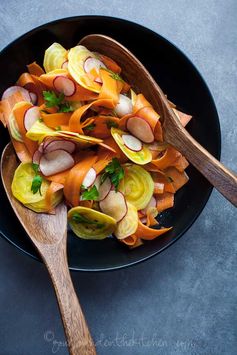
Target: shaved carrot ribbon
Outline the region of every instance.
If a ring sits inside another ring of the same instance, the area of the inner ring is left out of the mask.
[[[173,207],[174,203],[174,193],[166,192],[165,192],[162,194],[156,195],[157,209],[159,213],[169,208]]]
[[[167,175],[163,172],[162,171],[158,171],[154,173],[153,172],[152,178],[153,176],[154,186],[154,194],[160,194],[164,192],[169,192],[174,193],[175,191],[174,187],[172,183],[173,180]]]
[[[153,209],[152,208],[150,209],[148,208],[147,214],[146,216],[147,220],[146,225],[147,227],[154,226],[159,224],[154,215]]]
[[[187,175],[184,171],[182,172],[178,171],[175,167],[168,167],[165,171],[166,176],[167,176],[172,179],[172,184],[176,193],[177,189],[178,190],[187,183],[189,179]]]
[[[16,153],[20,161],[24,163],[29,162],[33,161],[32,160],[31,156],[29,152],[24,143],[20,142],[16,140],[12,137],[11,136],[11,140]]]
[[[175,163],[174,166],[178,171],[183,172],[189,165],[189,163],[184,156],[180,156]]]
[[[146,99],[143,94],[138,94],[136,97],[136,99],[133,110],[133,113],[137,113],[137,110],[138,112],[141,108],[148,107],[152,107],[151,105]]]
[[[102,68],[100,70],[100,75],[103,83],[102,84],[101,91],[100,91],[98,99],[105,99],[110,100],[107,102],[107,106],[104,106],[113,109],[116,105],[118,102],[119,98],[119,94],[118,89],[117,82],[116,80],[112,78],[111,73],[110,73]]]
[[[20,91],[16,91],[15,93],[8,97],[8,98],[1,101],[0,102],[0,119],[4,126],[6,127],[8,124],[9,117],[15,104],[19,102],[25,101],[25,99]]]
[[[99,56],[100,60],[104,63],[106,67],[115,73],[116,73],[120,74],[121,72],[121,67],[113,60],[111,58],[106,56],[106,55],[99,54]]]
[[[36,94],[37,98],[37,104],[40,105],[44,103],[43,92],[45,89],[45,88],[40,81],[39,81],[37,76],[32,75],[28,73],[23,73],[19,78],[16,84],[24,88],[25,88],[30,92],[32,92]]]
[[[130,246],[134,246],[136,244],[138,237],[134,234],[132,235],[131,235],[121,240],[121,242],[122,242],[127,245]]]
[[[70,169],[67,170],[50,176],[47,176],[47,180],[57,183],[64,185],[65,185],[66,180],[70,171]]]
[[[70,171],[66,179],[64,187],[64,195],[66,199],[67,202],[72,206],[78,206],[80,201],[80,191],[82,182],[88,171],[93,165],[96,161],[97,160],[97,156],[93,155],[89,156],[82,160],[73,167]]]
[[[152,240],[165,233],[172,229],[172,227],[168,228],[156,229],[150,228],[146,226],[139,220],[138,223],[138,227],[135,233],[136,236],[141,238],[145,240]]]
[[[93,167],[95,169],[97,176],[101,171],[105,170],[104,169],[109,163],[115,155],[113,152],[105,150],[100,150],[98,153],[98,158]]]
[[[64,186],[62,184],[54,182],[51,182],[46,192],[45,199],[46,209],[47,207],[48,212],[52,213],[56,213],[54,212],[53,203],[53,195],[58,191],[62,189],[63,189]]]
[[[27,66],[28,70],[31,75],[39,76],[46,73],[45,72],[42,68],[43,67],[39,66],[36,62],[34,62],[28,65]]]
[[[181,155],[177,150],[170,146],[165,150],[165,152],[162,157],[156,159],[151,161],[151,163],[147,164],[146,167],[149,171],[149,168],[153,168],[152,167],[159,170],[163,170],[170,166],[172,166],[176,163],[178,158],[182,156]]]
[[[51,128],[56,128],[63,125],[68,125],[69,121],[70,118],[72,114],[70,113],[57,113],[47,114],[41,111],[41,117],[46,125]]]
[[[111,137],[110,126],[111,125],[119,125],[119,119],[116,117],[108,116],[104,116],[101,115],[92,117],[93,119],[93,124],[95,125],[92,131],[89,132],[89,135],[92,136],[103,139]]]
[[[86,105],[82,106],[73,112],[73,113],[69,121],[69,127],[70,131],[76,132],[82,134],[83,134],[82,125],[81,121],[82,117],[86,112],[88,109],[94,106],[105,106],[111,102],[111,99],[98,99]]]
[[[114,151],[116,153],[116,157],[120,160],[121,163],[124,163],[128,161],[128,159],[126,155],[121,151],[119,147],[116,143],[112,137],[108,137],[110,138],[104,139],[103,144],[104,145],[104,144],[111,147]],[[103,146],[101,145],[102,147],[100,148],[99,149],[99,153],[102,148]]]

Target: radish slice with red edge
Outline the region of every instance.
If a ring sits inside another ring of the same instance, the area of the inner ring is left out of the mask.
[[[143,146],[142,142],[137,138],[129,134],[123,134],[122,137],[124,143],[127,148],[133,151],[138,152],[142,150]]]
[[[151,208],[156,207],[156,200],[154,196],[153,195],[145,208],[139,211],[143,214],[146,215],[148,208],[153,207]]]
[[[112,187],[112,186],[111,182],[109,178],[106,178],[104,182],[101,185],[101,175],[98,175],[95,182],[95,186],[96,186],[99,193],[99,201],[103,200],[109,193]]]
[[[27,132],[30,128],[31,128],[34,123],[40,118],[40,114],[39,107],[37,106],[33,106],[26,110],[24,117],[24,126]]]
[[[11,96],[16,92],[19,91],[27,102],[31,102],[31,98],[29,92],[25,88],[18,86],[12,86],[10,87],[4,91],[4,92],[1,99],[4,100]]]
[[[126,127],[128,131],[132,133],[135,137],[139,138],[142,142],[147,143],[152,143],[154,140],[154,135],[151,127],[147,121],[142,118],[134,116],[132,117],[130,117],[127,121]]]
[[[90,168],[87,173],[82,183],[83,187],[87,188],[93,185],[96,179],[96,175],[97,175],[95,170],[94,168]]]
[[[115,106],[114,110],[118,117],[122,117],[128,114],[132,113],[133,109],[133,107],[132,100],[126,96],[121,94],[119,96],[119,100],[117,105]]]
[[[43,155],[42,156],[40,160],[40,171],[41,171],[43,175],[48,176],[56,174],[64,171],[70,168],[74,165],[74,160],[71,155],[67,152],[63,150],[56,150]]]
[[[68,60],[67,60],[63,62],[61,66],[61,69],[68,69]]]
[[[99,203],[100,208],[102,212],[112,217],[118,222],[122,220],[125,216],[127,213],[127,204],[124,195],[120,192],[116,192],[115,190],[111,190],[107,196],[101,201]]]
[[[57,75],[53,82],[54,87],[58,92],[62,93],[67,97],[69,97],[73,95],[76,91],[76,87],[75,83],[71,79],[64,76],[59,75],[58,77]]]
[[[89,57],[85,60],[84,65],[84,71],[87,73],[91,71],[92,69],[96,69],[99,73],[99,69],[102,68],[106,68],[105,64],[103,62],[96,58],[90,57]]]
[[[38,150],[37,149],[33,155],[32,160],[32,161],[34,164],[38,164],[39,165],[42,154],[43,153]]]
[[[36,94],[32,92],[29,93],[32,104],[35,105],[37,103],[38,99],[38,98],[37,94]]]
[[[70,154],[74,152],[76,148],[76,143],[72,141],[67,140],[63,140],[59,139],[61,140],[50,140],[49,142],[45,142],[44,147],[44,153],[46,153],[61,149],[64,150]]]

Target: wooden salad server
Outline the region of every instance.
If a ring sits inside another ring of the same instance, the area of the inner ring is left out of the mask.
[[[56,214],[54,215],[33,212],[25,207],[12,196],[11,189],[11,185],[14,173],[18,165],[15,153],[12,145],[10,142],[5,148],[2,154],[1,161],[1,176],[6,193],[10,203],[16,215],[36,248],[41,256],[43,261],[47,268],[54,287],[67,339],[69,351],[71,355],[95,355],[96,353],[93,341],[91,337],[77,297],[73,286],[68,267],[66,247],[67,237],[67,209],[65,204],[60,204],[56,209]]]
[[[100,34],[92,34],[84,37],[79,43],[92,51],[95,51],[108,56],[115,60],[121,66],[124,79],[134,87],[135,91],[143,93],[146,98],[150,101],[154,108],[159,114],[163,122],[163,126],[164,140],[175,148],[186,157],[189,162],[197,168],[218,191],[234,205],[237,206],[237,176],[229,170],[215,158],[194,139],[181,124],[171,108],[169,103],[166,97],[158,85],[149,73],[141,63],[131,52],[118,42],[111,38]]]

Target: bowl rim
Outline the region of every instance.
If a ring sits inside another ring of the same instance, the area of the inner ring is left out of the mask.
[[[138,27],[143,31],[149,32],[157,37],[180,53],[184,58],[194,69],[204,85],[208,95],[216,117],[216,132],[217,130],[216,141],[217,151],[215,157],[220,161],[221,153],[221,133],[220,122],[217,109],[215,103],[213,96],[205,80],[200,72],[194,64],[181,49],[178,48],[173,42],[151,29],[139,23],[118,17],[99,15],[81,15],[77,16],[70,16],[61,18],[41,24],[16,38],[4,47],[0,52],[0,57],[10,47],[19,41],[33,34],[41,29],[50,25],[56,25],[61,22],[66,21],[76,21],[89,19],[104,19],[113,21],[113,20],[129,24]],[[80,268],[69,266],[70,271],[89,272],[97,272],[114,271],[133,266],[145,261],[159,254],[180,239],[194,223],[202,212],[209,199],[214,187],[210,185],[198,211],[194,215],[194,216],[180,234],[163,247],[157,251],[155,251],[148,255],[135,261],[129,262],[125,264],[111,267],[99,268]],[[41,258],[37,256],[38,254],[34,255],[17,244],[5,233],[0,229],[0,236],[4,238],[5,240],[16,248],[22,253],[29,256],[35,260],[42,262]]]

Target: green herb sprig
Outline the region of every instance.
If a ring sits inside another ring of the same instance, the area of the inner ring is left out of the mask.
[[[107,120],[106,123],[108,129],[111,129],[112,127],[117,128],[120,126],[115,122],[111,120]]]
[[[73,218],[72,216],[73,221],[75,221],[77,223],[82,223],[87,224],[94,225],[98,228],[102,228],[106,225],[104,223],[100,223],[100,222],[94,220],[90,220],[90,219],[83,215],[78,213],[74,213]]]
[[[35,193],[39,192],[41,196],[42,195],[41,191],[41,187],[43,180],[43,178],[38,174],[39,170],[39,165],[34,163],[32,163],[32,167],[35,173],[35,175],[32,181],[31,190],[34,193],[32,194],[37,194]]]
[[[58,96],[54,91],[43,91],[43,94],[45,102],[46,107],[50,108],[53,107],[58,107],[58,112],[72,112],[73,110],[72,105],[71,107],[70,103],[65,101],[65,95],[62,93],[61,92]]]
[[[91,200],[95,201],[98,200],[99,196],[99,193],[97,188],[95,185],[89,189],[87,189],[82,186],[81,188],[83,191],[81,196],[82,198],[82,200]]]
[[[100,68],[104,70],[105,70],[111,74],[110,76],[115,80],[120,81],[124,83],[124,81],[119,74],[114,72],[111,70],[107,68]]]
[[[110,179],[112,184],[114,185],[116,193],[118,191],[118,187],[120,182],[124,177],[125,173],[123,168],[120,164],[119,160],[117,158],[113,158],[111,162],[105,167],[104,172],[101,177],[101,185],[105,181],[107,177]]]

